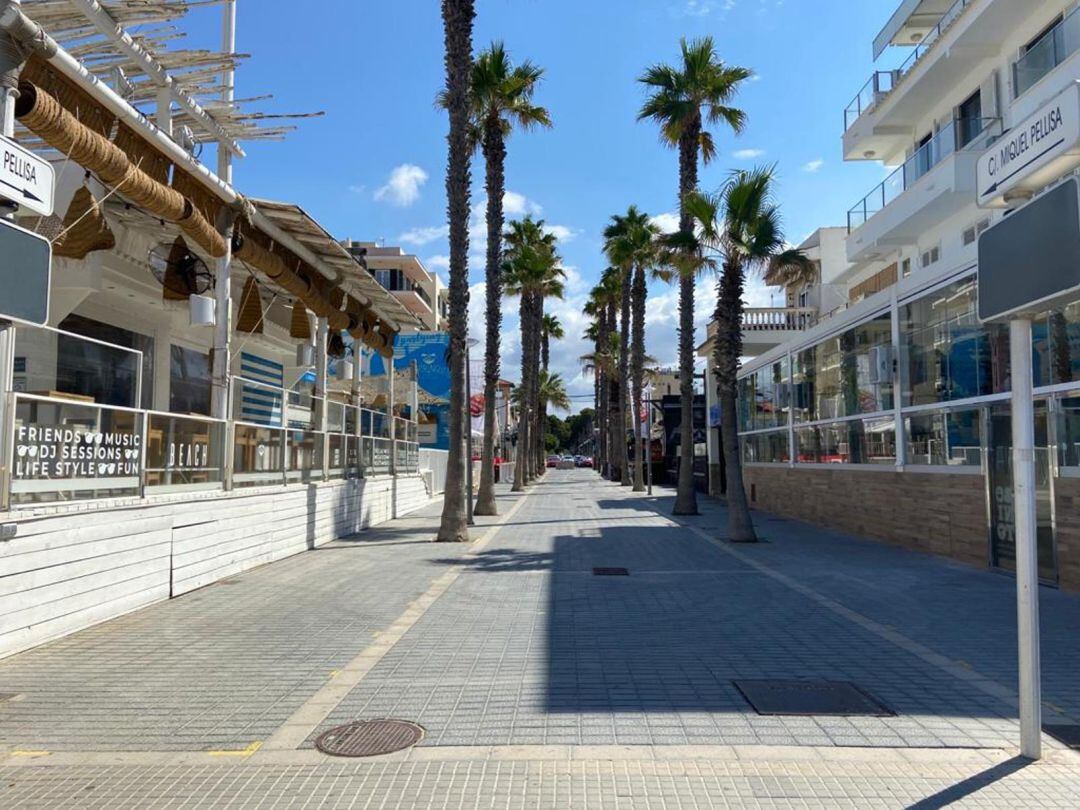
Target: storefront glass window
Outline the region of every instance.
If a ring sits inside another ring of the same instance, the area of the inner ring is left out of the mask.
[[[890,410],[893,406],[891,315],[885,314],[799,353],[796,357],[793,373],[793,396],[796,422],[808,422]]]
[[[61,322],[59,329],[142,352],[142,386],[140,403],[132,402],[138,379],[136,356],[105,346],[62,334],[58,336],[56,347],[56,391],[92,398],[95,403],[115,406],[152,408],[154,338],[77,315],[71,314]]]
[[[1080,381],[1080,302],[1075,302],[1061,309],[1050,313],[1034,323],[1033,338],[1035,351],[1034,364],[1035,386],[1046,386]]]
[[[801,428],[796,431],[797,450],[797,461],[805,463],[880,464],[895,464],[896,454],[895,422],[891,419],[855,420],[807,428]]]
[[[744,461],[748,463],[785,463],[790,460],[789,437],[787,430],[774,432],[750,435],[742,437]]]
[[[1059,463],[1061,467],[1080,468],[1080,397],[1068,397],[1060,400],[1058,419],[1058,440]]]
[[[978,322],[976,304],[977,289],[975,278],[966,278],[900,307],[900,321],[902,352],[901,364],[903,388],[902,401],[905,406],[930,404],[1008,392],[1008,326],[1003,324],[982,325]]]
[[[949,466],[981,466],[982,431],[980,413],[977,409],[964,411],[920,413],[906,417],[907,449],[906,463],[913,465]]]
[[[784,359],[758,370],[742,379],[739,384],[739,406],[740,430],[747,431],[783,426],[787,424],[789,406],[790,379],[787,360]]]
[[[173,344],[170,348],[170,411],[176,413],[185,413],[209,415],[211,406],[211,371],[209,354]]]

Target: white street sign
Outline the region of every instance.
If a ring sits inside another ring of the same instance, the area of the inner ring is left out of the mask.
[[[1074,84],[1027,119],[1015,126],[989,147],[979,160],[977,167],[977,199],[979,207],[1008,207],[1005,197],[1007,192],[1017,189],[1036,191],[1080,163],[1080,84]]]
[[[55,172],[52,165],[8,138],[0,136],[0,196],[16,203],[21,207],[43,216],[51,216],[54,211]]]

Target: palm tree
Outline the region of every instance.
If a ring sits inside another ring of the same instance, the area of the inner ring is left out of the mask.
[[[541,404],[545,407],[549,405],[556,410],[566,411],[570,409],[571,404],[563,378],[557,373],[553,374],[544,369],[540,371],[538,393]]]
[[[649,220],[648,215],[631,206],[625,215],[612,217],[612,223],[604,232],[606,250],[612,261],[624,269],[620,356],[620,379],[629,382],[632,393],[632,405],[634,432],[634,452],[633,491],[644,491],[643,446],[640,417],[644,379],[644,324],[647,289],[646,274],[650,268],[656,274],[659,228]],[[631,346],[628,375],[625,349],[629,340]],[[626,397],[626,382],[620,386],[620,397]],[[623,409],[627,410],[626,400],[622,399]],[[627,481],[627,473],[622,480]]]
[[[773,199],[773,169],[759,169],[733,173],[718,195],[691,194],[686,203],[702,252],[714,252],[722,266],[717,288],[716,320],[717,324],[714,346],[714,361],[721,414],[724,460],[726,469],[729,535],[734,542],[756,542],[756,538],[743,483],[736,408],[737,376],[742,349],[743,294],[747,272],[762,271],[766,284],[785,286],[813,281],[817,267],[804,253],[786,246],[781,228],[778,208]]]
[[[544,371],[548,370],[550,362],[550,343],[551,339],[560,340],[565,337],[565,332],[557,316],[550,314],[544,314],[541,327],[541,364]]]
[[[542,69],[527,61],[517,66],[513,65],[502,42],[495,42],[478,56],[473,66],[470,85],[471,95],[471,116],[474,144],[484,154],[487,201],[487,243],[485,281],[486,314],[484,435],[479,489],[474,513],[480,515],[497,515],[497,509],[494,491],[495,416],[496,392],[500,374],[500,334],[502,318],[502,232],[504,224],[503,200],[505,193],[506,140],[515,127],[527,129],[552,126],[548,110],[531,102],[543,74]]]
[[[613,362],[619,351],[611,352],[611,337],[617,333],[615,318],[616,303],[621,300],[620,269],[610,266],[603,274],[600,282],[591,292],[587,310],[596,319],[595,342],[595,357],[598,363],[590,368],[595,372],[598,403],[597,407],[600,451],[597,467],[603,476],[614,478],[615,464],[618,458],[614,453],[614,425],[616,421],[611,394],[611,384],[618,371],[614,365],[598,362],[601,358],[611,357]]]
[[[503,264],[503,281],[506,294],[520,297],[520,318],[522,353],[522,407],[518,456],[513,491],[521,491],[526,483],[533,478],[537,468],[536,435],[539,431],[537,388],[540,359],[540,335],[545,297],[552,295],[561,297],[564,272],[560,267],[554,236],[544,230],[543,221],[528,217],[510,222],[504,235],[505,253]]]
[[[474,0],[442,0],[441,8],[444,28],[446,85],[445,106],[449,113],[448,160],[446,183],[450,251],[449,324],[451,358],[450,439],[446,488],[438,541],[455,542],[469,541],[467,521],[465,484],[467,460],[464,451],[466,425],[464,420],[466,371],[465,366],[468,308],[468,225],[470,198],[469,89],[472,54],[472,28],[475,15]]]
[[[679,149],[680,230],[687,231],[692,225],[684,200],[698,185],[698,155],[707,163],[716,156],[716,148],[712,135],[703,125],[724,123],[737,133],[744,127],[745,112],[729,105],[741,83],[752,75],[748,69],[726,66],[717,55],[712,37],[691,41],[681,40],[681,64],[676,67],[659,64],[648,69],[639,79],[652,93],[639,112],[638,120],[651,119],[660,125],[662,142]],[[693,462],[694,276],[681,275],[679,298],[679,355],[681,410],[681,447],[675,515],[697,515]]]

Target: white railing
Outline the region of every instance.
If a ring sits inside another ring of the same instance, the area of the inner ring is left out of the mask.
[[[810,308],[749,308],[744,310],[742,326],[743,332],[802,331],[809,329],[817,323],[817,310]]]
[[[238,376],[230,380],[232,411],[228,420],[138,408],[142,387],[142,354],[138,351],[52,329],[18,327],[13,377],[6,382],[7,424],[3,425],[3,480],[0,484],[0,506],[4,509],[50,503],[120,497],[136,497],[191,490],[218,490],[383,475],[413,475],[419,471],[418,425],[412,421],[335,400],[325,400],[308,390],[288,390]],[[122,372],[103,377],[106,368]]]

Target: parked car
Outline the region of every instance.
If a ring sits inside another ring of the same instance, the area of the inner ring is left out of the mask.
[[[547,458],[546,463],[546,467],[551,468],[557,467],[560,460],[560,457],[556,455],[552,455]]]
[[[591,469],[593,466],[593,459],[590,457],[584,456],[586,457],[581,457],[580,461],[577,464],[578,467],[583,468],[587,468]]]

